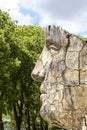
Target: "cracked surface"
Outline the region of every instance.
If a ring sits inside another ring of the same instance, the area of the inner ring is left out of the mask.
[[[40,98],[42,102],[42,106],[40,110],[40,114],[44,120],[45,120],[52,123],[52,124],[65,129],[68,130],[87,130],[87,43],[79,38],[78,36],[73,35],[59,27],[52,26],[48,26],[46,30],[46,43],[33,71],[32,72],[32,78],[35,80],[42,82],[42,84],[40,88],[41,93],[42,93]]]

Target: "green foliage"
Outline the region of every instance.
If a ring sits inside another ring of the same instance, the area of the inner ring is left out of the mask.
[[[15,85],[14,88],[16,93],[16,97],[15,99],[17,114],[18,112],[18,108],[21,107],[21,103],[23,103],[22,106],[24,109],[22,110],[22,114],[28,112],[28,110],[31,118],[30,123],[33,118],[36,119],[39,114],[37,114],[37,110],[39,113],[39,106],[37,105],[41,102],[37,102],[35,101],[39,101],[39,91],[38,84],[35,83],[31,78],[31,72],[34,66],[34,64],[36,60],[39,55],[40,51],[41,52],[44,41],[44,33],[43,29],[42,29],[38,26],[19,26],[15,28],[15,40],[14,38],[15,43],[12,47],[12,55],[15,63],[13,67],[11,76],[12,80],[11,80],[13,85]],[[26,119],[26,114],[25,117]]]
[[[7,100],[7,96],[9,85],[9,80],[10,74],[9,69],[11,61],[10,55],[11,55],[10,45],[13,41],[12,42],[12,38],[14,30],[15,27],[13,22],[12,22],[10,17],[9,17],[8,13],[5,12],[0,10],[0,111],[5,111],[6,105],[5,99],[6,100]]]
[[[26,130],[30,128],[30,130],[46,130],[51,129],[49,130],[55,129],[56,130],[56,128],[55,128],[43,121],[39,115],[39,111],[41,102],[40,103],[39,97],[40,93],[39,92],[39,88],[40,84],[35,82],[31,79],[31,71],[33,70],[35,63],[41,52],[45,41],[44,31],[41,27],[37,25],[33,26],[16,26],[9,16],[9,14],[5,12],[0,10],[0,114],[2,113],[4,116],[3,120],[4,118],[5,126],[4,124],[5,130],[7,126],[9,130],[13,130],[18,128],[18,127],[23,129]],[[9,117],[10,121],[5,122],[6,118],[7,120]]]
[[[85,41],[87,42],[87,37],[81,36],[79,34],[79,38],[80,38]]]

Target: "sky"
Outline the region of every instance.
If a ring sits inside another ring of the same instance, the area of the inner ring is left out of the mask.
[[[68,31],[71,33],[78,34],[85,36],[87,36],[87,0],[1,0],[0,3],[0,8],[1,10],[9,12],[10,16],[13,20],[17,20],[18,21],[18,25],[33,25],[38,24],[42,27],[46,27],[48,25],[54,25],[59,26]]]

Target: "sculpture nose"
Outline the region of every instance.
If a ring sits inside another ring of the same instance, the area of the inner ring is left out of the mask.
[[[39,72],[38,70],[36,73],[34,69],[31,74],[31,77],[35,80],[39,82],[42,82],[44,80],[45,74],[44,70],[43,70]]]
[[[41,61],[42,60],[38,60],[36,64],[34,69],[33,70],[31,74],[31,77],[35,80],[39,82],[42,82],[44,80],[45,76],[45,70],[43,65]]]
[[[41,82],[44,80],[47,68],[48,66],[49,68],[49,64],[48,63],[50,62],[47,62],[51,60],[51,57],[49,49],[45,46],[42,51],[41,55],[40,55],[39,59],[38,59],[34,69],[33,70],[31,75],[34,80]]]

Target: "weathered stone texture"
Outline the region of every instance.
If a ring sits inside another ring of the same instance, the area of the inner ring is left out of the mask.
[[[87,43],[79,38],[80,37],[71,34],[64,30],[59,27],[51,26],[49,26],[46,30],[46,43],[33,71],[32,74],[33,79],[42,82],[40,89],[41,93],[42,93],[40,98],[42,101],[42,106],[40,110],[40,113],[43,119],[61,128],[63,128],[67,130],[87,130]]]
[[[87,43],[81,51],[80,54],[80,69],[84,71],[85,70],[87,70]]]
[[[69,69],[78,70],[79,69],[78,66],[79,66],[78,55],[79,55],[78,52],[73,51],[73,52],[68,51],[66,55],[66,67],[71,68]],[[73,60],[72,61],[72,59],[73,59]]]

